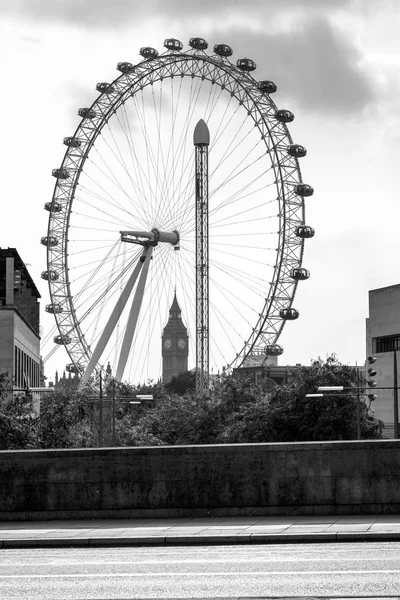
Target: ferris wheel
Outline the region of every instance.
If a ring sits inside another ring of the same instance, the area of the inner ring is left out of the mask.
[[[206,40],[192,37],[186,50],[178,39],[165,39],[163,54],[148,46],[140,49],[140,63],[118,62],[119,75],[114,81],[97,83],[98,96],[91,106],[79,109],[80,122],[72,136],[63,138],[66,149],[62,164],[51,173],[56,179],[52,201],[44,205],[49,214],[47,235],[40,240],[47,249],[47,269],[41,275],[48,282],[51,301],[45,310],[54,315],[58,330],[54,343],[65,347],[72,362],[66,367],[69,372],[85,373],[89,364],[97,372],[106,367],[132,383],[159,378],[161,371],[161,337],[175,293],[189,334],[189,366],[195,362],[196,322],[196,286],[195,149],[192,135],[199,121],[206,123],[209,132],[208,205],[209,369],[215,373],[284,352],[277,342],[285,323],[300,316],[293,303],[298,282],[309,278],[309,272],[301,266],[305,239],[313,237],[315,231],[305,223],[304,198],[313,194],[313,188],[302,181],[298,160],[306,155],[306,149],[292,140],[287,126],[295,117],[288,109],[278,109],[272,98],[278,87],[271,81],[254,79],[255,62],[245,57],[233,62],[231,46],[219,43],[209,53]],[[143,282],[134,329],[129,306],[133,286]],[[147,276],[138,282],[133,274],[143,263]],[[144,253],[151,241],[152,251]]]

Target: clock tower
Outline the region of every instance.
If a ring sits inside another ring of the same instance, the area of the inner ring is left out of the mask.
[[[169,313],[169,319],[164,329],[162,336],[163,379],[164,383],[169,381],[175,376],[188,370],[188,336],[187,329],[183,323],[181,316],[181,310],[178,303],[175,292],[173,301]]]

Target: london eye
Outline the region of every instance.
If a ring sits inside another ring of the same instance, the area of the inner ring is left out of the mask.
[[[310,277],[302,263],[305,240],[315,234],[305,219],[305,197],[313,195],[313,188],[302,181],[299,162],[306,154],[306,149],[293,141],[287,126],[295,117],[288,109],[279,109],[272,98],[278,88],[273,81],[255,78],[256,64],[249,58],[232,59],[232,47],[217,43],[210,52],[204,38],[191,38],[186,50],[178,39],[165,39],[163,53],[149,47],[140,48],[141,61],[117,63],[118,75],[114,81],[97,83],[97,96],[91,106],[78,109],[79,122],[74,133],[63,140],[66,149],[62,162],[52,173],[56,180],[52,200],[44,205],[49,214],[47,235],[40,240],[47,250],[47,266],[41,277],[48,281],[51,302],[45,309],[55,317],[58,332],[53,341],[58,346],[64,346],[71,360],[66,370],[89,375],[109,366],[118,379],[136,382],[159,378],[161,371],[161,336],[175,292],[190,336],[189,362],[196,364],[196,287],[195,148],[192,135],[199,120],[207,124],[210,137],[208,159],[208,264],[209,373],[242,366],[252,357],[261,361],[266,356],[284,352],[278,341],[285,323],[300,316],[293,303],[298,283]],[[136,302],[136,321],[133,328],[131,303]],[[146,275],[139,274],[141,264],[146,271]]]

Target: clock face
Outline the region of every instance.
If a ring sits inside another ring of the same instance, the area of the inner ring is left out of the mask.
[[[166,340],[165,338],[164,344],[164,348],[166,349],[170,349],[172,345],[172,340],[168,338]]]
[[[178,348],[180,349],[184,349],[186,347],[186,343],[184,339],[180,338],[179,337],[177,344],[178,344]]]

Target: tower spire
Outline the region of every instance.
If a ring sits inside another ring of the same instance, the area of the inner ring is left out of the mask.
[[[174,296],[169,311],[169,318],[162,335],[163,383],[170,381],[173,376],[176,376],[188,370],[188,355],[189,351],[188,344],[188,336],[187,329],[182,320],[181,311],[178,301],[176,291],[174,287]]]

